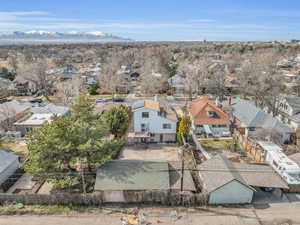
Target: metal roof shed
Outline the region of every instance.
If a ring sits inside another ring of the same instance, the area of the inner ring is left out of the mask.
[[[4,150],[0,150],[0,185],[4,183],[19,167],[19,158],[18,156]]]

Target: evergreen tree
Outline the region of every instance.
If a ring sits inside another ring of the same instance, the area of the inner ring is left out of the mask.
[[[127,109],[125,107],[121,106],[116,106],[118,107],[114,107],[110,110],[105,113],[103,117],[104,120],[107,124],[109,128],[109,130],[115,137],[115,138],[123,136],[127,129],[129,124],[129,113]]]
[[[98,119],[93,113],[93,105],[86,97],[80,97],[72,108],[74,113],[70,116],[65,116],[58,119],[49,124],[45,124],[42,128],[32,131],[29,136],[28,149],[29,153],[26,161],[24,165],[24,169],[31,174],[41,177],[48,181],[54,183],[56,187],[63,188],[80,183],[82,177],[79,173],[83,170],[90,174],[97,168],[115,156],[123,144],[123,140],[110,140],[105,137],[109,134],[109,129],[102,118]],[[81,165],[84,169],[79,170],[77,165]]]

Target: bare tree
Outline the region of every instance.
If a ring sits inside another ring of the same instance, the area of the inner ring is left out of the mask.
[[[7,104],[2,104],[0,108],[0,118],[4,118],[2,119],[4,120],[0,121],[0,128],[5,131],[7,131],[11,130],[15,121],[14,119],[17,113],[14,109],[10,108]]]
[[[74,103],[74,100],[79,96],[82,89],[82,83],[79,77],[73,77],[72,79],[67,81],[68,82],[59,82],[57,85],[57,94],[60,98],[61,96],[62,101],[65,106],[68,106]]]
[[[122,74],[119,73],[120,70],[122,65],[122,60],[119,54],[114,53],[106,59],[106,60],[103,64],[103,66],[98,78],[99,79],[102,92],[104,92],[109,93],[113,95],[118,93],[118,90],[122,84]]]
[[[240,72],[238,74],[238,81],[240,92],[244,97],[248,97],[253,99],[256,105],[263,108],[268,108],[270,112],[274,115],[276,115],[277,110],[276,110],[279,94],[282,90],[282,80],[276,69],[276,63],[279,57],[277,52],[273,51],[264,51],[253,55],[243,62],[241,68]]]
[[[17,76],[18,76],[29,82],[33,83],[37,91],[48,99],[51,94],[53,94],[55,81],[56,80],[54,76],[47,73],[47,71],[49,68],[47,61],[43,60],[39,60],[35,62],[30,64],[24,64],[19,68],[17,72]]]

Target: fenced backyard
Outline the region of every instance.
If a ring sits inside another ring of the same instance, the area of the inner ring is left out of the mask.
[[[21,203],[25,205],[69,205],[92,206],[100,206],[111,203],[109,202],[105,202],[102,193],[83,194],[63,193],[49,195],[45,194],[0,194],[0,205],[8,203]],[[208,204],[208,194],[206,193],[175,192],[165,191],[137,191],[135,192],[124,192],[125,202],[120,202],[120,204],[154,204],[166,206],[202,206]]]

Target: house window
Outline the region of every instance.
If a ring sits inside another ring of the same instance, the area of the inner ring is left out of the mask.
[[[142,123],[144,124],[141,124],[141,131],[144,132],[148,129],[146,129],[146,124]]]
[[[29,132],[33,130],[33,128],[31,127],[27,127],[26,130],[26,132]]]
[[[142,118],[149,118],[149,112],[142,112]]]
[[[208,117],[212,117],[211,118],[216,116],[216,112],[211,110],[207,111],[207,113]]]
[[[250,126],[249,131],[253,131],[251,132],[255,131],[255,127],[251,127]]]
[[[273,165],[278,168],[279,165],[278,165],[276,161],[273,160]]]
[[[163,129],[171,129],[171,124],[163,124]]]

